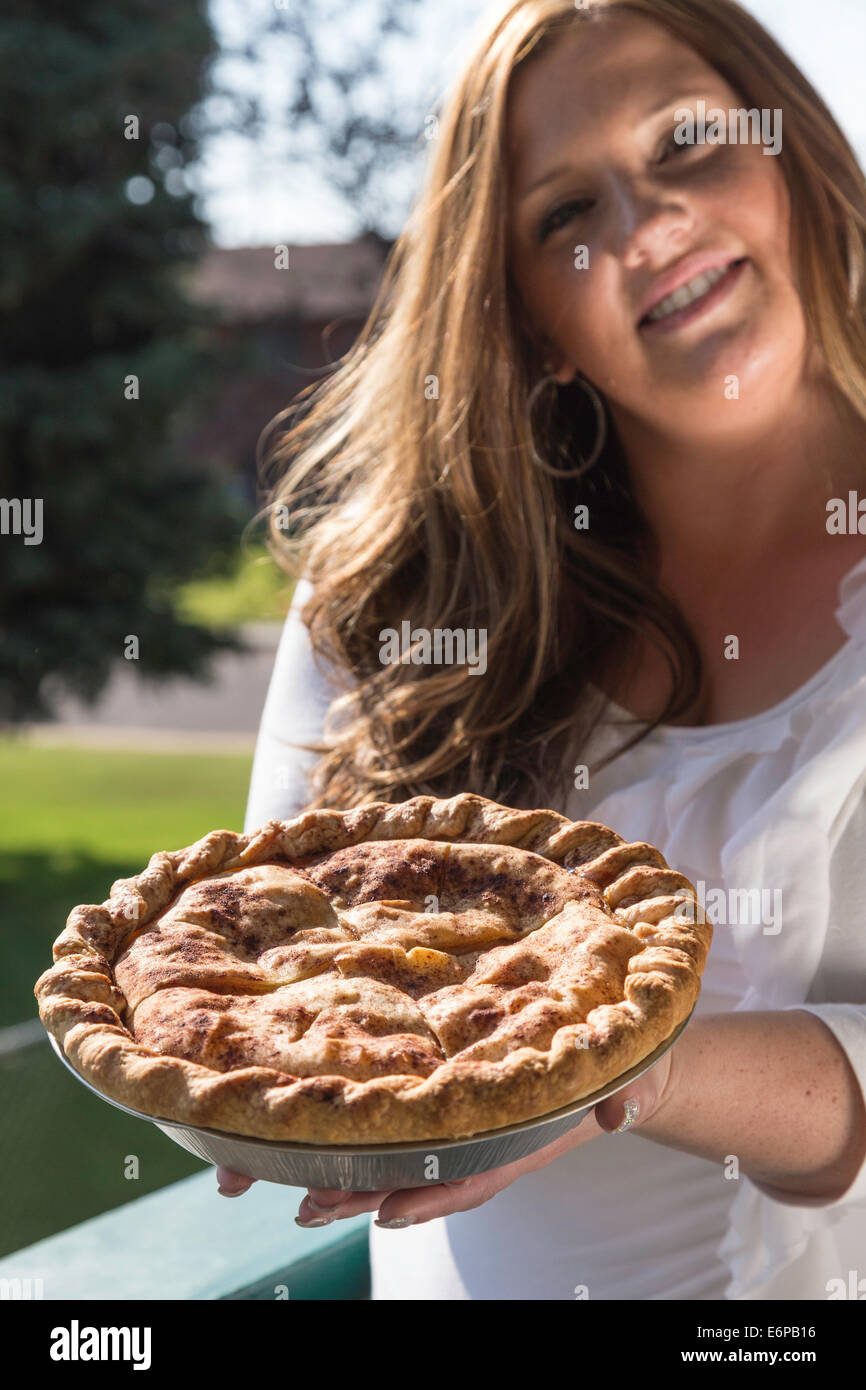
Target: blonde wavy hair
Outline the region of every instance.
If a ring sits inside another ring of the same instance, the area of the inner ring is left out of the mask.
[[[603,705],[596,682],[615,672],[639,627],[660,647],[670,671],[670,693],[653,722],[637,724],[625,748],[693,707],[703,682],[698,648],[684,618],[653,584],[655,543],[632,498],[626,462],[612,429],[597,463],[582,478],[558,478],[538,467],[532,456],[576,462],[591,450],[597,424],[580,385],[561,386],[542,423],[529,416],[529,395],[542,374],[538,348],[525,326],[506,262],[506,187],[503,134],[511,74],[566,30],[626,11],[655,21],[693,49],[754,107],[784,110],[785,144],[779,159],[791,196],[792,249],[807,325],[838,390],[866,419],[866,346],[863,311],[866,182],[856,158],[824,102],[763,27],[733,0],[610,0],[584,10],[569,0],[516,0],[489,16],[442,107],[423,186],[386,266],[379,294],[360,338],[327,378],[308,387],[270,425],[260,441],[260,462],[271,499],[270,546],[285,570],[311,579],[314,594],[302,612],[316,653],[345,678],[345,690],[332,707],[314,776],[312,805],[345,807],[376,799],[473,791],[513,805],[550,805],[563,798]],[[380,632],[407,619],[414,628],[487,630],[487,672],[475,678],[468,666],[382,664]],[[592,533],[574,529],[574,507],[590,505]]]

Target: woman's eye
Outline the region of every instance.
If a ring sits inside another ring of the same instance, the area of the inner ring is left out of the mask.
[[[670,135],[662,147],[660,156],[656,162],[661,164],[665,159],[669,152],[680,153],[690,148],[687,142],[678,142],[675,133]]]
[[[587,210],[591,203],[591,199],[579,199],[567,201],[551,211],[543,220],[539,229],[539,239],[543,240],[554,231],[565,225],[570,218],[564,214],[578,215]]]

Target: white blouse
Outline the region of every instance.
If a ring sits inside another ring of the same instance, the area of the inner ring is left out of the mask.
[[[600,820],[628,839],[649,841],[696,885],[715,932],[696,1013],[805,1007],[823,1020],[843,1047],[866,1093],[866,557],[842,580],[836,617],[849,639],[827,664],[787,699],[755,717],[705,727],[664,726],[570,794],[561,811],[572,819]],[[371,1227],[373,1299],[824,1299],[850,1291],[866,1273],[866,1161],[847,1192],[835,1202],[791,1197],[718,1165],[632,1135],[604,1135],[521,1179],[478,1209],[394,1232]],[[272,816],[291,817],[308,803],[306,775],[315,758],[286,742],[318,739],[336,684],[316,663],[299,612],[310,592],[302,581],[285,626],[259,732],[246,819],[248,831]],[[604,722],[584,760],[591,765],[622,738],[623,710],[608,700]]]

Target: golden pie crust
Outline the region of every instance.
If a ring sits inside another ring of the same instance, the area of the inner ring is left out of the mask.
[[[603,824],[571,821],[549,810],[514,810],[471,793],[443,800],[422,796],[397,804],[371,803],[346,811],[311,810],[290,821],[272,820],[250,835],[218,830],[186,849],[155,854],[142,874],[115,883],[105,904],[75,907],[54,947],[54,964],[35,984],[41,1019],[80,1074],[109,1098],[155,1117],[238,1134],[312,1145],[361,1145],[464,1137],[538,1117],[588,1095],[647,1057],[686,1018],[696,1001],[712,935],[690,884],[648,843],[628,843]]]

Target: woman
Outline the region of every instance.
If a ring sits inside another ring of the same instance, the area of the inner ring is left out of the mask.
[[[314,1191],[300,1205],[307,1226],[373,1210],[373,1298],[829,1298],[849,1279],[866,1236],[866,975],[862,942],[866,879],[866,521],[858,528],[866,404],[863,280],[866,185],[850,149],[818,95],[759,25],[730,0],[643,0],[576,7],[571,0],[517,0],[487,22],[440,118],[426,185],[397,248],[367,332],[329,381],[309,396],[271,457],[287,470],[275,493],[275,537],[288,565],[303,572],[262,720],[247,827],[306,806],[472,790],[509,804],[546,806],[653,843],[696,884],[716,931],[695,1017],[664,1061],[591,1113],[572,1135],[529,1159],[455,1186],[370,1195]],[[421,627],[486,632],[485,670],[381,661],[383,630]],[[682,137],[684,112],[698,113],[732,113],[723,142]],[[737,111],[755,108],[766,118],[739,140]],[[239,1194],[249,1180],[221,1172],[222,1191]],[[327,750],[315,760],[296,745],[317,742]]]

